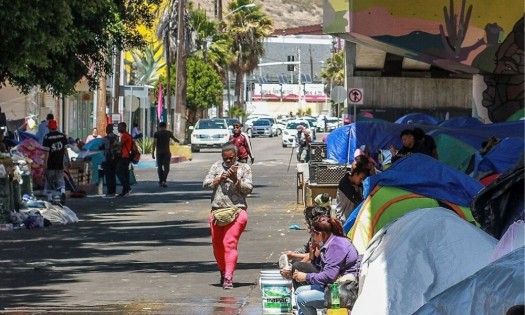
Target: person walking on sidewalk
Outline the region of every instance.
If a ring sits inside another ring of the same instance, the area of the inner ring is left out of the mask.
[[[118,163],[122,156],[122,148],[117,135],[113,133],[113,124],[108,124],[106,127],[106,135],[104,138],[104,160],[103,165],[104,175],[106,182],[107,190],[106,194],[103,198],[114,198],[116,193],[116,171]]]
[[[217,161],[212,165],[203,182],[203,188],[209,190],[213,190],[211,197],[211,211],[209,215],[209,221],[211,232],[212,243],[214,256],[220,272],[220,283],[224,289],[229,289],[233,288],[233,277],[238,259],[238,244],[240,237],[248,222],[246,196],[251,193],[253,188],[252,179],[252,171],[249,165],[245,163],[239,163],[237,160],[237,147],[231,143],[226,143],[222,148],[222,160]],[[219,224],[215,218],[213,212],[217,210],[223,210],[228,208],[235,208],[237,215],[233,221],[225,225]]]
[[[131,192],[129,171],[130,161],[130,154],[132,147],[132,139],[131,135],[127,131],[127,126],[125,122],[120,122],[118,125],[118,131],[120,134],[120,141],[122,152],[122,156],[118,161],[116,170],[118,178],[123,188],[121,193],[117,196],[122,197],[129,197]]]
[[[171,131],[167,130],[167,126],[166,122],[159,122],[159,130],[155,132],[153,145],[152,152],[152,158],[155,159],[156,157],[157,171],[159,182],[159,186],[163,187],[167,187],[167,178],[170,171],[171,154],[170,149],[170,139],[178,143],[182,143],[177,139],[176,139]],[[155,157],[155,150],[158,153]]]
[[[229,137],[229,142],[233,143],[237,147],[238,153],[238,161],[242,163],[247,163],[250,157],[250,163],[253,164],[254,160],[253,152],[249,138],[247,135],[241,132],[241,127],[242,127],[240,123],[235,123],[233,127],[233,134]]]
[[[49,133],[46,134],[43,139],[43,147],[46,152],[44,161],[45,169],[45,189],[49,203],[53,201],[53,193],[60,190],[60,201],[63,206],[66,199],[65,192],[64,169],[64,157],[66,157],[66,163],[69,168],[70,164],[70,159],[66,147],[68,143],[67,138],[63,133],[57,131],[58,127],[56,120],[52,119],[48,121],[47,128],[49,128]]]

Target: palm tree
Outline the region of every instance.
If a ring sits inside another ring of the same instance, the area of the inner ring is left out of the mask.
[[[228,35],[220,31],[221,26],[218,21],[211,20],[206,16],[206,12],[202,9],[195,10],[190,10],[190,23],[193,34],[195,51],[193,53],[194,56],[199,57],[210,63],[220,76],[223,82],[226,76],[226,65],[233,61],[234,57],[230,50],[231,44],[231,40]],[[222,92],[218,106],[218,116],[222,118],[223,108]]]
[[[326,66],[320,74],[322,78],[326,79],[327,82],[331,82],[335,86],[344,86],[345,75],[344,62],[344,49],[332,55],[334,56],[330,57],[332,58],[327,58],[325,61]]]
[[[141,85],[154,85],[158,81],[160,74],[160,70],[167,64],[161,61],[162,55],[158,54],[158,53],[162,47],[161,43],[156,46],[151,44],[143,50],[135,50],[131,52],[133,61],[127,60],[124,61],[126,65],[131,67],[131,78],[134,82],[134,84]]]
[[[176,43],[182,44],[180,59],[184,64],[187,52],[191,46],[191,42],[188,22],[189,18],[184,5],[186,0],[167,0],[163,6],[160,6],[157,12],[159,19],[156,30],[156,37],[163,42],[164,46],[165,57],[167,64],[167,81],[171,82],[170,66],[176,55],[177,47]],[[183,119],[185,119],[185,90],[186,74],[184,68],[177,75],[177,88],[180,90],[176,97],[182,101],[178,103]],[[173,129],[174,121],[171,112],[171,103],[169,99],[174,93],[170,83],[168,84],[166,93],[168,94],[168,120]],[[178,16],[179,1],[183,8],[183,22],[179,23]],[[184,28],[184,38],[178,39],[179,24],[182,24]],[[183,130],[178,130],[179,134]]]
[[[272,34],[274,29],[273,25],[273,21],[262,9],[261,4],[254,4],[254,0],[232,0],[228,6],[228,10],[232,13],[225,15],[225,31],[232,39],[231,51],[236,58],[229,64],[231,71],[235,73],[236,78],[235,87],[235,94],[239,104],[244,104],[244,93],[240,93],[244,75],[250,75],[257,66],[260,59],[264,53],[263,40]]]

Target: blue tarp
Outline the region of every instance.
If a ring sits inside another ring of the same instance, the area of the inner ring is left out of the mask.
[[[518,121],[489,124],[482,124],[478,125],[471,119],[464,119],[457,119],[450,123],[451,126],[438,126],[411,124],[400,124],[384,122],[377,122],[371,121],[354,123],[337,128],[328,135],[326,140],[327,146],[327,158],[342,164],[353,162],[353,153],[360,145],[365,145],[370,148],[372,156],[376,159],[376,149],[387,149],[392,145],[397,149],[401,148],[402,144],[399,136],[402,130],[416,127],[420,128],[433,137],[442,134],[451,136],[477,149],[481,149],[481,143],[493,135],[501,139],[509,137],[524,139],[525,121]]]
[[[395,123],[402,124],[423,124],[432,125],[436,125],[440,122],[435,118],[427,114],[421,113],[412,113],[405,115],[396,120]]]
[[[21,142],[27,138],[30,138],[35,140],[38,142],[40,141],[36,135],[36,134],[20,130],[19,131],[18,129],[17,134],[18,132],[19,142]]]
[[[491,149],[481,160],[477,169],[477,171],[499,173],[503,173],[515,166],[516,162],[524,152],[525,142],[523,138],[505,138]]]
[[[462,206],[469,207],[474,197],[483,189],[483,185],[478,181],[471,177],[459,171],[452,168],[433,158],[423,154],[412,154],[396,162],[387,170],[381,173],[367,178],[363,183],[365,200],[376,185],[397,187],[402,189],[434,199],[447,201]],[[344,224],[345,233],[347,233],[353,225],[361,207],[360,205],[352,213]]]

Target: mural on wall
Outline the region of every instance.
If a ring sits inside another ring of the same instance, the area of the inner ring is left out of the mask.
[[[432,0],[408,1],[374,0],[324,0],[324,31],[349,40],[412,59],[428,63],[449,71],[457,73],[483,75],[486,86],[483,96],[482,106],[487,109],[490,119],[495,122],[505,120],[518,111],[523,110],[524,95],[523,64],[523,18],[524,2],[505,0],[497,2],[486,0],[448,0],[444,1]]]
[[[524,18],[522,17],[497,50],[495,57],[496,65],[493,74],[484,75],[484,80],[487,87],[483,94],[483,98],[482,105],[488,109],[489,118],[494,122],[504,121],[517,112],[523,110],[524,98]]]

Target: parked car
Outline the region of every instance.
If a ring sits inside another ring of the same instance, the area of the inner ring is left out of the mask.
[[[276,119],[272,117],[260,117],[259,120],[262,119],[269,120],[272,126],[272,132],[273,136],[278,136],[282,131],[282,129],[279,129],[278,124]]]
[[[335,129],[341,126],[342,126],[342,119],[337,119],[339,118],[335,117],[326,116],[326,132],[330,132]],[[325,124],[324,118],[320,120],[318,120],[318,127],[317,129],[322,132],[324,132]]]
[[[252,138],[253,137],[258,136],[262,136],[273,137],[274,135],[272,129],[272,124],[270,120],[266,119],[258,119],[253,122],[251,133]]]
[[[317,130],[318,124],[318,122],[316,118],[309,116],[304,116],[297,119],[305,120],[309,121],[310,125],[312,126],[314,130]]]
[[[329,132],[333,130],[342,126],[343,124],[342,119],[335,117],[328,117],[327,124],[327,128]]]
[[[236,124],[241,124],[240,120],[236,118],[225,118],[228,126],[228,128],[233,129],[233,126]]]
[[[282,147],[285,147],[293,145],[295,137],[297,133],[297,127],[300,125],[304,126],[305,128],[311,132],[313,141],[315,140],[313,130],[314,132],[313,126],[306,120],[291,120],[289,121],[288,121],[282,134]]]
[[[228,127],[227,123],[225,119],[220,119],[217,118],[213,119],[200,119],[194,126],[190,126],[188,129],[192,131],[191,136],[191,152],[199,152],[203,148],[220,148],[229,141],[230,131]]]

